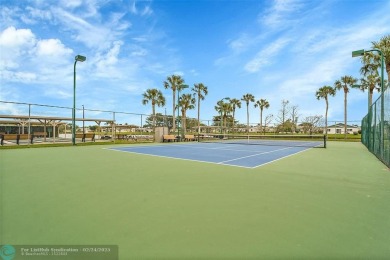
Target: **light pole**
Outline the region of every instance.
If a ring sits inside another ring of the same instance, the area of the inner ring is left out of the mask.
[[[75,120],[76,114],[75,116],[76,104],[76,65],[77,61],[83,62],[87,59],[86,58],[85,56],[77,55],[76,57],[75,55],[74,70],[74,77],[73,100],[73,104],[72,123],[72,144],[75,145],[76,145],[75,138],[76,131],[75,130],[76,125],[75,124]]]
[[[367,52],[378,52],[381,58],[381,94],[380,98],[381,102],[381,122],[380,126],[381,132],[380,139],[380,150],[381,150],[380,154],[383,159],[384,153],[384,59],[382,51],[378,49],[374,49],[368,50],[360,49],[362,50],[353,51],[352,53],[352,57],[357,57],[362,56]]]
[[[82,105],[83,111],[83,134],[85,134],[85,121],[84,118],[85,120],[84,106],[85,105]]]
[[[178,141],[182,140],[181,139],[180,131],[179,118],[179,114],[180,106],[179,104],[180,92],[182,89],[189,88],[189,85],[187,85],[183,84],[179,86],[178,89],[177,107],[178,110],[177,115],[177,119],[176,117],[177,122],[178,136]]]

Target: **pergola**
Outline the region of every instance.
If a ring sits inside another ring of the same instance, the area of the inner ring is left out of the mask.
[[[46,132],[46,126],[50,124],[53,128],[53,132],[55,132],[55,128],[60,125],[64,124],[68,121],[72,122],[72,117],[56,117],[48,116],[18,115],[0,115],[0,119],[14,119],[12,120],[0,120],[0,124],[11,124],[18,125],[22,127],[22,134],[24,134],[24,127],[28,126],[28,134],[31,135],[31,130],[30,125],[44,125],[44,132]],[[107,119],[85,118],[76,118],[75,121],[90,122],[95,122],[100,128],[101,122],[105,122],[112,125],[112,130],[114,134],[115,128],[115,121]],[[46,137],[44,139],[46,142]]]

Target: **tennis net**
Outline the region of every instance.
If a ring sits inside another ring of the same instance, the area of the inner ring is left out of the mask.
[[[313,147],[326,148],[326,139],[325,135],[261,135],[243,135],[221,134],[202,134],[198,136],[199,142],[214,143],[236,144],[263,145],[293,147]]]

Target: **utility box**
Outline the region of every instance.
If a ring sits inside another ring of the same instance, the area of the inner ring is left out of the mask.
[[[165,135],[169,134],[169,132],[168,127],[156,127],[155,130],[155,134],[154,138],[155,142],[159,143],[163,142],[163,135]]]

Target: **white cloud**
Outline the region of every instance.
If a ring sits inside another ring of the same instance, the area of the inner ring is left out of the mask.
[[[134,50],[131,52],[131,56],[145,56],[149,53],[148,52],[146,49],[136,45],[134,46],[133,47]]]
[[[148,41],[148,37],[146,36],[142,36],[138,37],[134,37],[131,39],[137,42],[143,43]]]
[[[270,27],[280,27],[286,25],[286,23],[290,23],[295,20],[300,18],[293,15],[295,13],[299,11],[303,6],[302,0],[274,0],[272,6],[266,10],[264,14],[260,15],[259,19],[260,23]]]
[[[30,29],[17,29],[11,26],[0,32],[0,44],[1,54],[0,69],[14,69],[19,67],[19,59],[24,58],[29,55],[31,50],[34,46],[36,44],[36,40],[35,36]]]
[[[143,12],[142,10],[141,16],[148,16],[154,13],[153,12],[153,11],[150,6],[145,6]]]
[[[138,10],[141,9],[137,7],[137,1],[133,1],[129,9],[130,13],[134,14],[135,15],[148,16],[154,13],[150,5],[150,3],[146,2],[146,3],[143,7],[143,9],[141,6],[142,11]]]
[[[29,72],[18,72],[3,70],[1,76],[3,80],[13,82],[31,82],[37,79],[37,75],[35,73]]]
[[[130,5],[130,10],[129,11],[133,14],[137,14],[138,12],[136,5],[136,1],[133,1],[131,7]]]
[[[60,3],[63,6],[69,8],[75,8],[81,6],[83,1],[81,0],[61,0]]]
[[[54,17],[52,17],[52,13],[48,10],[46,10],[35,8],[28,6],[27,8],[26,6],[26,11],[28,11],[30,16],[33,18],[38,19],[36,18],[43,20],[50,20]]]
[[[123,41],[117,41],[115,42],[114,42],[112,47],[106,53],[102,54],[102,53],[98,54],[96,60],[92,63],[96,64],[96,69],[97,75],[101,76],[102,77],[120,77],[121,75],[121,69],[117,67],[116,66],[119,60],[118,57],[120,53],[121,46],[123,45]]]
[[[28,47],[34,45],[36,41],[35,36],[30,29],[16,29],[16,28],[12,26],[7,28],[0,34],[0,46],[3,48],[15,48],[20,49]]]
[[[68,48],[57,39],[47,39],[37,40],[35,34],[29,29],[17,29],[14,27],[8,27],[2,32],[0,32],[0,36],[1,62],[0,61],[1,76],[4,81],[27,83],[42,81],[52,81],[59,78],[59,72],[58,67],[69,61],[69,56],[73,51]]]
[[[92,48],[103,49],[107,48],[112,40],[112,33],[111,29],[100,25],[92,25],[82,18],[72,14],[59,8],[53,8],[53,13],[56,15],[57,19],[60,19],[62,23],[72,30],[76,32],[74,39],[85,44],[87,47]]]
[[[275,56],[288,44],[290,40],[282,38],[280,38],[275,41],[268,46],[257,53],[254,58],[247,63],[244,68],[248,72],[253,73],[259,71],[262,67],[272,63],[271,59]]]
[[[55,58],[60,58],[64,56],[66,56],[73,53],[73,51],[65,46],[60,40],[56,39],[48,39],[46,40],[40,40],[37,44],[37,56],[41,56],[46,57],[49,59],[54,57]]]
[[[190,72],[193,76],[199,76],[199,74],[197,70],[195,69],[191,69]]]
[[[18,106],[14,104],[10,103],[6,103],[0,102],[0,110],[2,114],[5,114],[18,115],[22,114]],[[6,96],[0,94],[0,100],[9,100],[11,99],[7,99]]]
[[[243,51],[247,50],[249,46],[253,40],[250,36],[244,33],[239,37],[236,39],[229,41],[229,46],[233,51],[237,53],[241,53]]]

